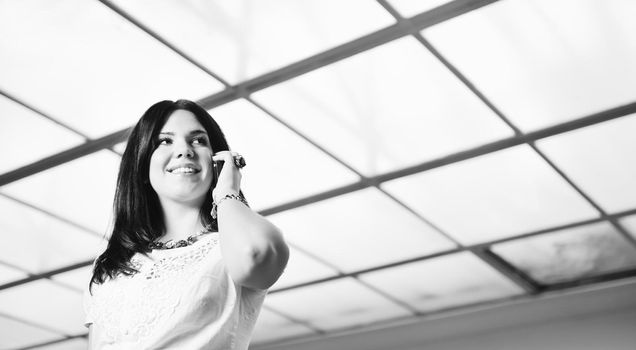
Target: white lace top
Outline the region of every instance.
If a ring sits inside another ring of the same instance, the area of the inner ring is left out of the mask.
[[[86,290],[84,297],[87,327],[92,323],[91,334],[92,349],[109,350],[173,349],[186,350],[204,349],[217,350],[247,350],[252,331],[266,294],[265,290],[254,290],[237,285],[231,279],[222,260],[218,242],[218,232],[202,235],[194,245],[167,250],[153,250],[148,257],[138,253],[130,261],[140,272],[132,276],[122,276],[99,285],[93,284],[91,296]]]

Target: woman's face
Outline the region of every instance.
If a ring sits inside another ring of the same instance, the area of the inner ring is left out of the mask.
[[[211,148],[208,134],[192,112],[185,110],[176,110],[170,116],[161,130],[159,136],[159,145],[151,155],[149,170],[150,183],[160,199],[162,203],[167,200],[201,206],[212,183],[211,165],[213,152]]]

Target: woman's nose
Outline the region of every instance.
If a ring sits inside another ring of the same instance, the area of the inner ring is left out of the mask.
[[[176,158],[180,158],[184,157],[187,158],[191,158],[194,156],[194,152],[190,146],[186,144],[181,145],[175,150],[175,154]]]
[[[187,148],[180,152],[178,153],[177,158],[185,157],[188,158],[192,158],[194,154],[192,150],[188,148]]]

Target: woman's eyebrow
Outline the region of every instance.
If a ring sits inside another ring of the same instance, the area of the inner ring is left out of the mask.
[[[193,130],[188,133],[188,136],[202,134],[206,134],[207,136],[207,132],[206,131],[197,129],[198,130]],[[164,134],[174,136],[175,134],[174,132],[168,131],[163,131],[159,133],[162,134]]]

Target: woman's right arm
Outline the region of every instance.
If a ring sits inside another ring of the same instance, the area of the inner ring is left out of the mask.
[[[88,328],[89,329],[88,336],[88,350],[96,350],[97,348],[95,343],[96,333],[95,335],[96,330],[94,329],[93,324],[90,324]]]

